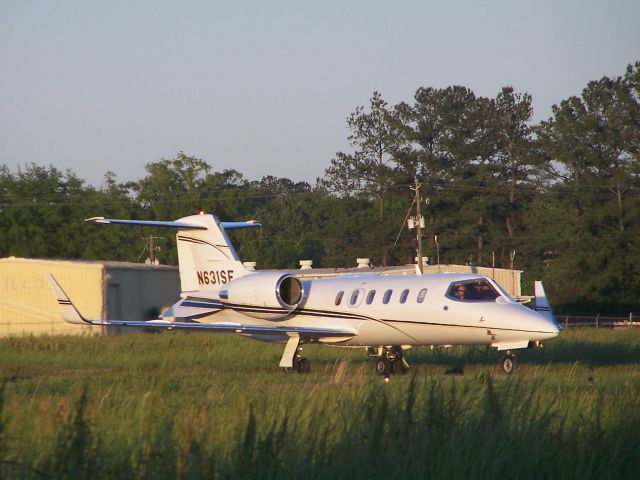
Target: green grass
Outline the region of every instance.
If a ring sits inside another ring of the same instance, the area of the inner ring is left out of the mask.
[[[85,337],[19,337],[0,340],[0,478],[390,478],[636,478],[640,466],[640,334],[639,330],[566,330],[542,349],[520,352],[518,373],[509,378],[498,372],[499,353],[480,348],[412,349],[407,354],[412,373],[383,382],[362,350],[309,346],[304,351],[313,364],[311,375],[280,372],[277,366],[283,347],[225,335],[189,334],[137,334]]]

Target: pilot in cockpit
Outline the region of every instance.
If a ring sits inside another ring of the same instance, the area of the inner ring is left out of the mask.
[[[466,286],[464,285],[457,285],[455,288],[454,292],[454,296],[459,300],[464,300],[466,292]]]

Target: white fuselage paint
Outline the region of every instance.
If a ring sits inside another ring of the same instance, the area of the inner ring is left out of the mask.
[[[553,321],[513,300],[492,279],[479,275],[445,273],[422,275],[389,275],[369,274],[340,276],[329,279],[304,280],[304,299],[294,311],[277,321],[259,319],[228,307],[199,320],[209,323],[238,323],[256,325],[273,325],[338,329],[352,329],[356,334],[352,337],[321,338],[321,342],[347,346],[436,345],[453,345],[457,344],[503,346],[522,344],[549,339],[558,335],[558,327]],[[487,280],[503,295],[492,301],[461,301],[446,295],[453,282]],[[190,292],[189,297],[217,299],[217,291]],[[353,290],[360,290],[358,301],[351,305],[350,301]],[[418,291],[425,288],[427,292],[422,303],[417,302]],[[284,341],[286,337],[253,337],[261,340]],[[388,304],[383,303],[384,292],[391,289],[392,294]],[[367,296],[372,289],[376,291],[373,301],[367,305]],[[400,302],[401,292],[406,289],[410,290],[405,302]],[[342,301],[336,306],[336,297],[340,291],[344,292]]]

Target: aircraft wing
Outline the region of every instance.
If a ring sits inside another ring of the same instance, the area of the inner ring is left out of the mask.
[[[135,327],[156,330],[180,330],[236,333],[246,335],[275,336],[280,337],[295,334],[303,338],[346,337],[351,337],[355,335],[354,331],[346,329],[323,328],[277,325],[259,325],[230,322],[207,323],[194,321],[175,322],[161,319],[146,321],[108,320],[90,320],[82,316],[53,276],[48,274],[47,279],[61,308],[63,319],[69,323],[86,325],[105,326]]]
[[[189,322],[174,322],[160,319],[156,320],[142,321],[109,320],[101,321],[93,321],[84,319],[84,323],[89,325],[131,327],[135,327],[156,330],[173,330],[204,331],[224,333],[236,333],[246,335],[276,336],[281,337],[290,334],[297,334],[303,338],[344,337],[351,337],[355,335],[353,331],[330,329],[288,326],[251,325],[236,323],[211,323]]]

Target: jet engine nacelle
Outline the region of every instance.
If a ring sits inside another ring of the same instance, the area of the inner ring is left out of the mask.
[[[302,282],[295,276],[287,273],[277,272],[258,272],[235,279],[224,286],[218,293],[221,302],[237,311],[252,317],[270,320],[277,320],[284,317],[296,309],[303,299],[304,293]]]

